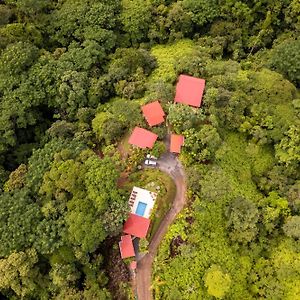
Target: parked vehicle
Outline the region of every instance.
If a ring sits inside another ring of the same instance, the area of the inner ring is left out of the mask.
[[[151,159],[152,159],[156,160],[157,158],[156,157],[149,154],[148,155],[147,153],[146,158]]]
[[[145,161],[145,165],[152,166],[156,166],[157,164],[157,162],[149,159],[146,159]]]

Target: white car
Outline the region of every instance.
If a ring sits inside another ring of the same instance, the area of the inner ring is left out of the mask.
[[[157,158],[149,154],[148,155],[147,153],[146,158],[151,159],[152,159],[156,160]]]
[[[146,159],[145,161],[145,165],[152,166],[156,166],[157,164],[157,162],[149,159]]]

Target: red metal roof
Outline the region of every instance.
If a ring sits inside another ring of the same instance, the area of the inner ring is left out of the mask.
[[[183,146],[184,141],[184,137],[181,135],[172,134],[171,136],[170,145],[170,152],[179,153],[180,153],[181,149],[182,144]]]
[[[130,264],[130,269],[135,270],[137,267],[137,262],[136,261],[132,261]]]
[[[149,227],[150,223],[150,219],[145,218],[131,213],[129,217],[125,223],[123,228],[123,232],[140,238],[145,238],[147,234]]]
[[[134,248],[133,245],[132,240],[130,235],[126,235],[121,237],[121,241],[119,242],[119,246],[122,259],[130,257],[135,256]]]
[[[181,103],[196,107],[200,107],[201,106],[202,98],[205,86],[205,80],[203,79],[198,78],[186,75],[180,75],[179,78],[178,82],[176,86],[175,102]]]
[[[141,107],[144,116],[150,126],[154,126],[160,124],[164,122],[164,118],[165,114],[159,102],[160,101],[156,101],[145,105]]]
[[[158,136],[155,134],[145,129],[139,127],[135,127],[130,137],[128,143],[137,146],[141,148],[152,148],[154,145],[155,141],[156,141]]]

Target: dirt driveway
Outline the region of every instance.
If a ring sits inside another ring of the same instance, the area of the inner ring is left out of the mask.
[[[167,231],[168,227],[175,219],[177,215],[183,208],[185,204],[186,200],[186,178],[183,167],[179,160],[178,160],[176,156],[170,153],[164,153],[158,161],[158,168],[172,177],[176,185],[176,194],[171,208],[165,216],[162,221],[157,231],[153,237],[149,246],[149,253],[142,257],[137,263],[136,282],[137,294],[138,300],[152,300],[151,282],[152,264],[157,251],[158,247],[160,243]]]

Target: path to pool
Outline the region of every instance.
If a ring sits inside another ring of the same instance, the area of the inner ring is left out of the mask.
[[[152,300],[151,282],[152,264],[157,251],[159,245],[166,233],[169,225],[174,221],[177,215],[183,208],[186,202],[186,177],[183,166],[174,154],[168,153],[164,153],[158,161],[158,169],[166,173],[171,176],[175,183],[176,187],[176,194],[171,208],[165,216],[160,224],[158,229],[152,239],[149,245],[149,252],[139,260],[138,259],[136,274],[136,280],[137,296],[138,300]]]

